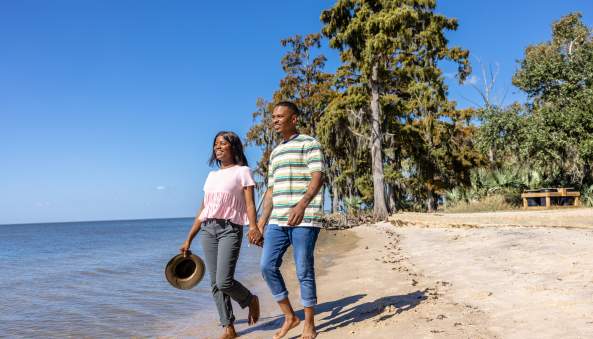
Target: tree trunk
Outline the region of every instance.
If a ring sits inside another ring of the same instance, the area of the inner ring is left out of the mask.
[[[387,194],[388,204],[388,208],[391,213],[395,213],[396,211],[396,204],[395,193],[395,189],[393,185],[387,185]]]
[[[372,174],[373,178],[374,198],[374,208],[373,213],[376,218],[380,219],[384,219],[388,216],[388,212],[385,199],[384,174],[382,154],[382,147],[381,116],[379,100],[378,68],[378,64],[374,63],[372,70],[372,76],[369,82],[371,93],[371,108],[372,118],[371,141]]]
[[[427,198],[426,202],[427,210],[429,213],[432,213],[436,211],[435,204],[436,201],[434,192],[429,188],[427,191]]]
[[[590,185],[593,181],[593,173],[591,164],[589,162],[585,162],[583,172],[583,178],[581,182],[581,186],[589,184]]]
[[[336,185],[332,185],[332,212],[337,214],[339,206],[339,201],[338,190]]]

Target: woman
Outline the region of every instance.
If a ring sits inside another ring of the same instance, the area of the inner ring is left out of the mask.
[[[206,266],[211,278],[212,292],[220,318],[220,322],[224,329],[221,339],[235,338],[237,336],[233,324],[235,319],[231,303],[231,298],[237,302],[242,308],[249,307],[248,320],[249,325],[257,323],[259,316],[259,299],[239,282],[234,279],[234,273],[241,246],[244,224],[249,224],[248,238],[249,242],[258,245],[262,244],[262,236],[256,222],[256,210],[254,200],[254,181],[251,175],[240,138],[234,132],[222,131],[217,134],[214,140],[212,152],[209,162],[211,166],[216,164],[219,169],[209,173],[204,186],[205,195],[200,209],[186,240],[180,249],[182,253],[187,254],[195,236],[202,229],[201,243],[204,253]]]

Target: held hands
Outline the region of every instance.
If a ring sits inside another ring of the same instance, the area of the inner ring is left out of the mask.
[[[258,227],[254,225],[249,225],[249,230],[247,234],[247,238],[249,242],[250,243],[261,247],[263,244],[263,237],[259,227]]]

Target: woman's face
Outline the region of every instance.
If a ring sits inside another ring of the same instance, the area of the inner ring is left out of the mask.
[[[221,161],[223,163],[231,163],[233,159],[233,154],[231,145],[222,135],[217,137],[215,141],[214,148],[215,155],[217,160]]]

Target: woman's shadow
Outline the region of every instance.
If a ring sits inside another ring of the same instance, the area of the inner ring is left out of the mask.
[[[315,306],[315,313],[320,314],[329,312],[330,314],[318,320],[316,328],[318,332],[326,332],[355,323],[363,321],[374,317],[384,312],[385,308],[391,306],[395,307],[395,312],[387,312],[377,321],[383,321],[392,317],[398,314],[412,309],[426,299],[426,290],[424,291],[417,291],[404,295],[384,297],[371,301],[349,307],[350,305],[354,304],[366,296],[366,294],[360,294],[325,303],[319,304]],[[261,330],[274,330],[280,328],[284,319],[282,315],[262,319],[267,321],[256,326],[238,332],[239,336]],[[301,319],[305,317],[302,309],[296,312]],[[241,320],[236,323],[242,323],[246,320]]]

